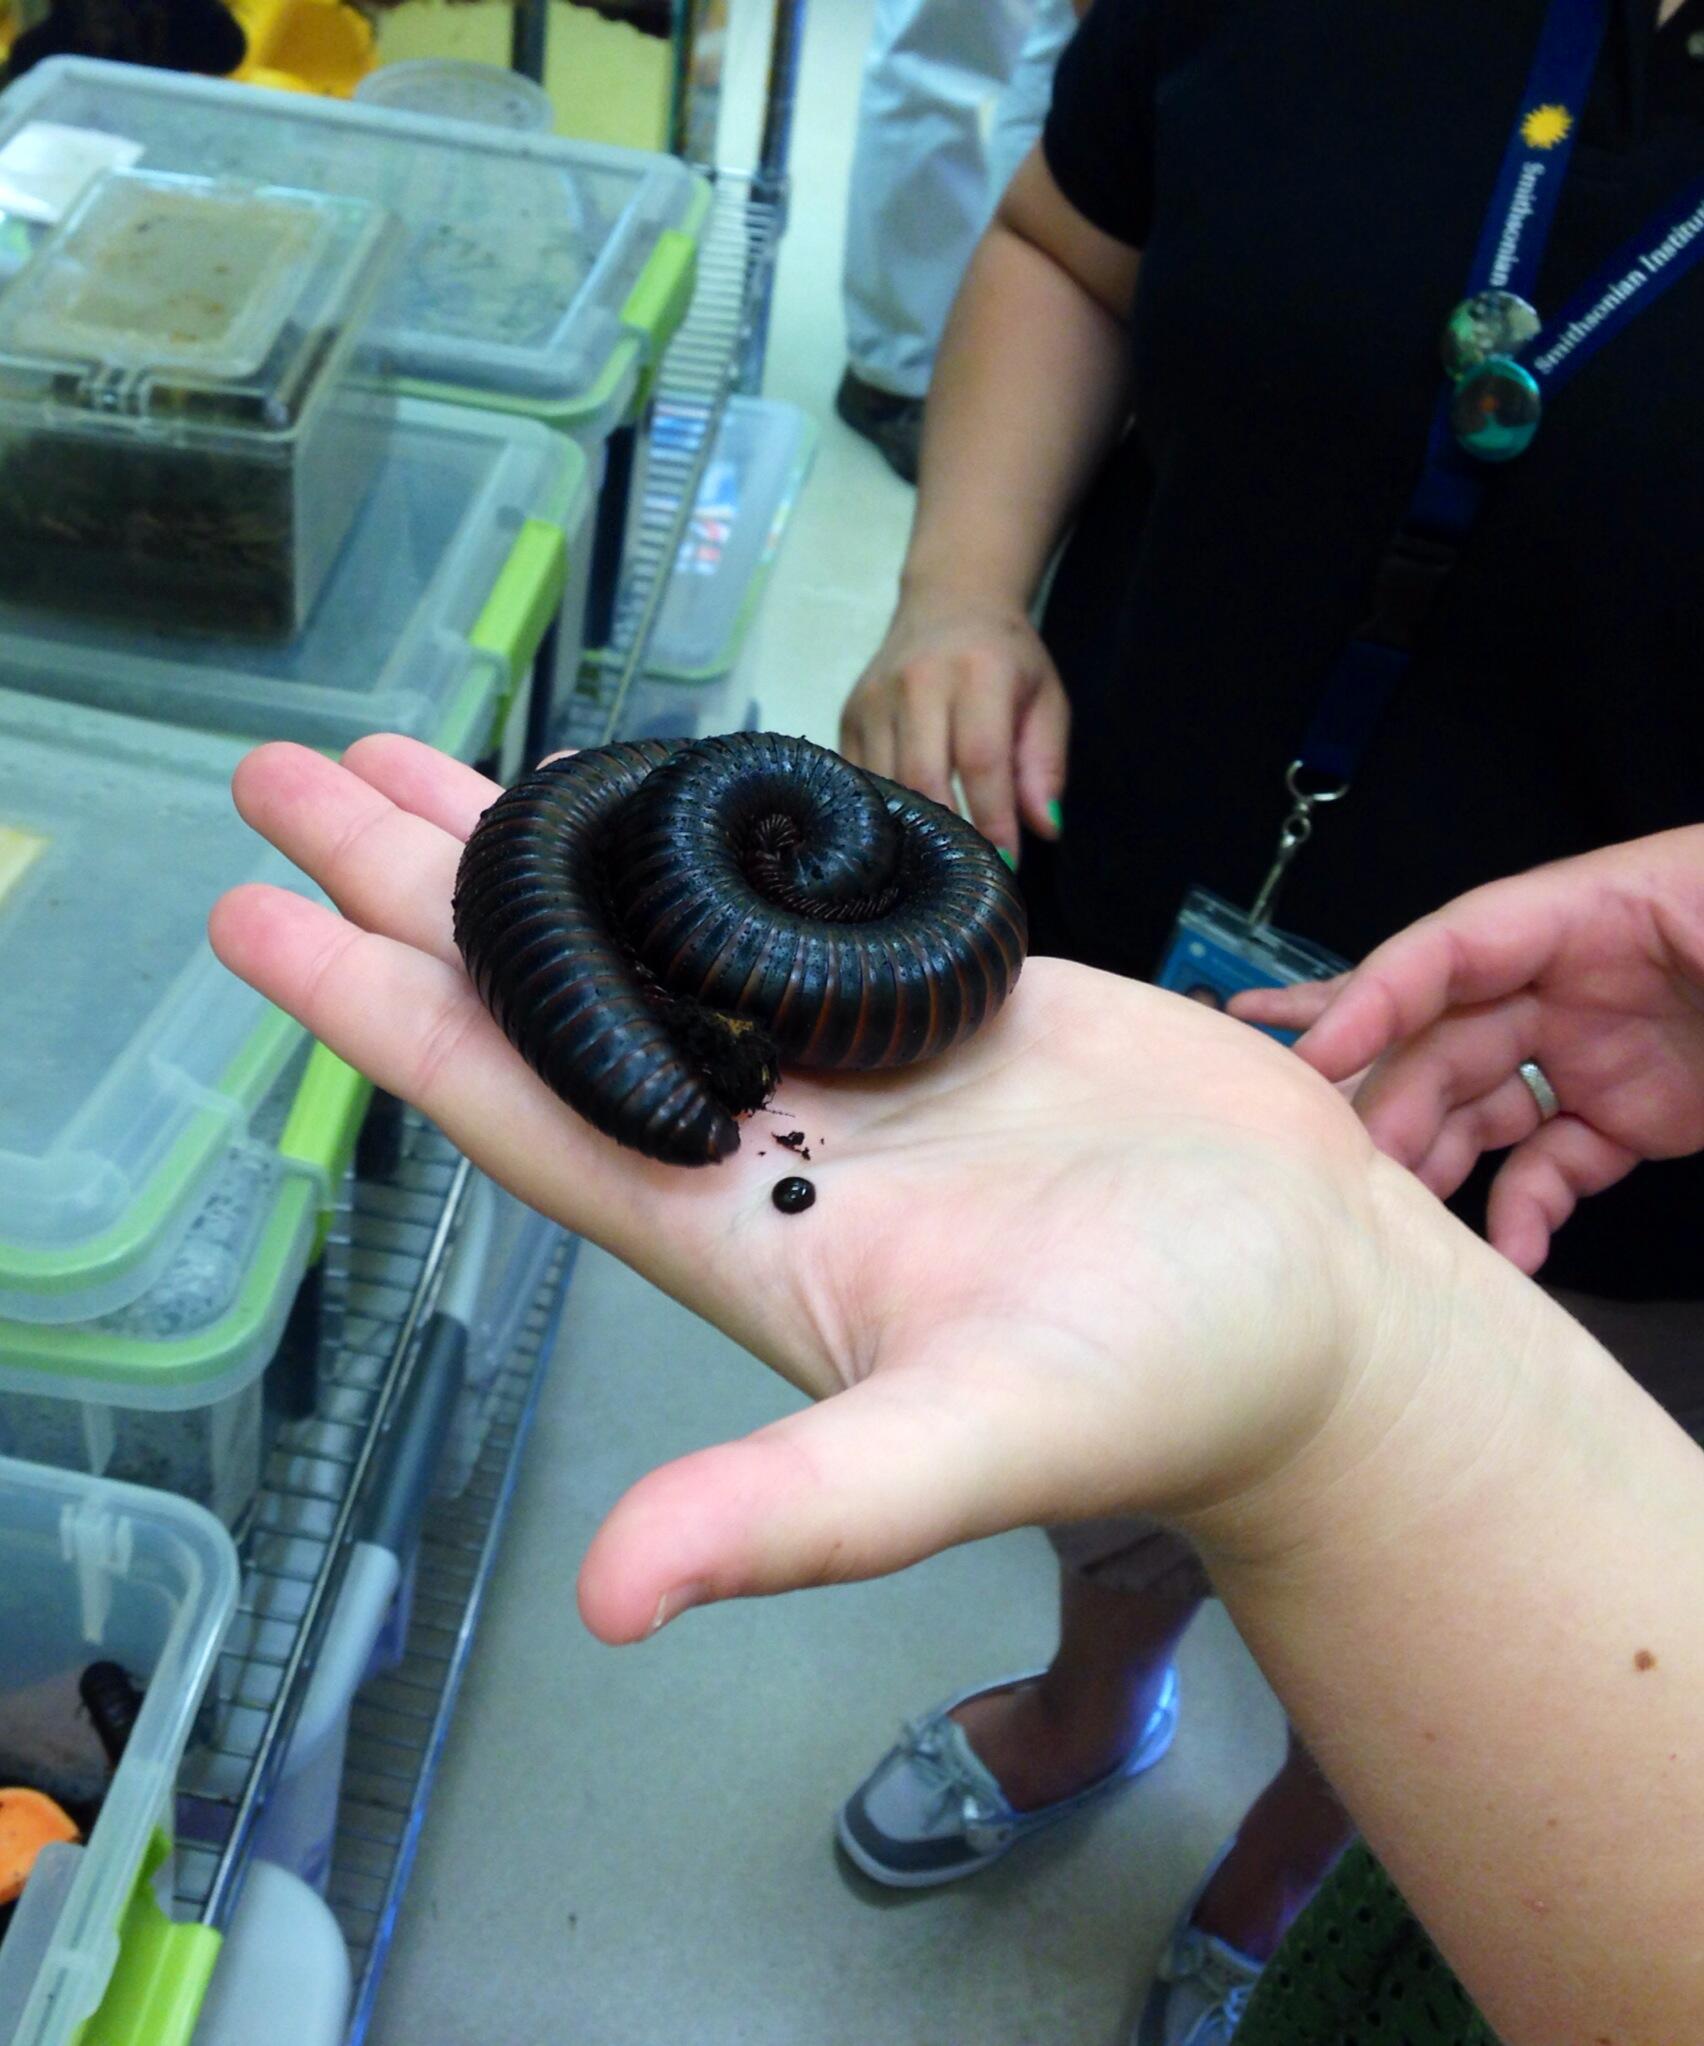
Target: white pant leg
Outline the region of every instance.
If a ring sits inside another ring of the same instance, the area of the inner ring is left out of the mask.
[[[848,202],[844,294],[850,363],[863,379],[898,396],[921,397],[927,388],[936,346],[974,244],[986,224],[991,204],[983,130],[988,105],[1003,91],[1017,59],[1035,0],[877,0],[873,33],[864,70]]]
[[[1078,22],[1071,0],[1035,0],[1033,20],[1005,91],[1000,98],[988,146],[989,181],[994,203],[1005,191],[1019,164],[1038,140],[1051,102],[1053,77],[1062,53],[1075,31]]]

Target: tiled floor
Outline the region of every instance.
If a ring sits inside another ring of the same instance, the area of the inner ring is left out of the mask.
[[[962,1685],[1044,1660],[1052,1644],[1054,1572],[1042,1537],[1021,1534],[944,1557],[897,1580],[691,1616],[648,1647],[610,1652],[587,1637],[573,1608],[576,1565],[599,1518],[627,1484],[657,1462],[770,1420],[794,1398],[731,1344],[610,1262],[582,1256],[497,1581],[425,1838],[373,2038],[389,2046],[1122,2046],[1169,1918],[1281,1749],[1277,1707],[1216,1607],[1195,1628],[1182,1653],[1184,1720],[1173,1754],[1133,1793],[959,1889],[904,1897],[877,1891],[841,1866],[830,1843],[833,1807],[907,1716]],[[826,0],[811,10],[796,146],[797,197],[778,290],[768,388],[820,416],[823,443],[754,638],[751,673],[770,725],[831,738],[839,701],[885,623],[911,496],[828,411],[842,350],[836,277],[852,108],[869,0]]]

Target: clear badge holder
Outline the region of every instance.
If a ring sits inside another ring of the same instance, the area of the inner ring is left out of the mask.
[[[1156,978],[1157,985],[1214,1008],[1225,1010],[1232,996],[1244,990],[1331,978],[1347,970],[1351,963],[1320,946],[1267,925],[1255,925],[1248,915],[1208,890],[1196,886],[1186,896]],[[1272,1028],[1266,1032],[1286,1044],[1294,1043],[1297,1033]]]

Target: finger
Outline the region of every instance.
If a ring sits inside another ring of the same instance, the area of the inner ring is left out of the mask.
[[[894,716],[886,700],[872,704],[861,713],[857,722],[857,742],[854,750],[848,751],[846,757],[869,772],[891,779],[897,778],[898,744]]]
[[[903,1567],[948,1546],[1014,1523],[1013,1456],[1005,1437],[967,1424],[968,1416],[945,1417],[879,1379],[866,1382],[743,1440],[703,1451],[649,1474],[620,1500],[594,1539],[580,1572],[579,1608],[591,1631],[610,1643],[639,1640],[689,1606],[867,1578]]]
[[[534,1206],[618,1250],[627,1233],[626,1161],[615,1147],[561,1105],[512,1050],[460,970],[392,938],[363,931],[326,908],[279,889],[253,884],[231,891],[215,907],[208,928],[214,950],[227,967],[302,1022],[313,1035],[382,1088],[416,1105],[466,1154]]]
[[[1326,1010],[1344,984],[1347,974],[1326,980],[1294,983],[1285,986],[1251,988],[1232,996],[1228,1005],[1229,1013],[1243,1021],[1271,1028],[1305,1030]]]
[[[1535,1274],[1546,1259],[1552,1237],[1572,1213],[1578,1202],[1621,1181],[1638,1162],[1637,1155],[1566,1113],[1546,1123],[1511,1154],[1494,1178],[1488,1202],[1487,1233],[1492,1245],[1527,1275]]]
[[[233,776],[233,797],[242,818],[324,888],[347,918],[364,929],[380,931],[453,964],[457,957],[451,926],[451,899],[461,845],[434,824],[396,804],[362,778],[306,747],[275,742],[245,756]]]
[[[1024,821],[1039,838],[1053,841],[1061,835],[1060,802],[1065,787],[1070,714],[1068,699],[1056,678],[1050,675],[1020,715],[1016,738],[1016,774],[1019,805]]]
[[[1019,843],[1013,758],[1014,736],[1013,706],[1007,690],[985,686],[961,686],[954,694],[950,715],[951,747],[954,766],[961,782],[972,821],[998,847],[1015,856]]]
[[[935,681],[913,679],[909,674],[901,677],[896,736],[896,779],[926,797],[949,808],[952,803],[948,692]]]
[[[424,819],[458,841],[466,841],[480,817],[502,792],[501,785],[430,746],[398,734],[379,734],[356,741],[342,756],[343,766],[402,808]]]
[[[1452,1113],[1482,1099],[1509,1079],[1531,1051],[1539,1025],[1532,998],[1522,995],[1478,1009],[1454,1013],[1406,1040],[1375,1063],[1355,1097],[1355,1105],[1375,1145],[1398,1162],[1418,1170]]]
[[[1499,1000],[1530,984],[1555,942],[1558,925],[1552,886],[1540,874],[1494,884],[1463,897],[1378,946],[1351,975],[1338,1000],[1297,1048],[1327,1078],[1337,1079],[1376,1060],[1391,1045],[1422,1030],[1454,1008]]]
[[[1462,1185],[1483,1155],[1510,1148],[1535,1133],[1542,1119],[1532,1092],[1517,1075],[1511,1075],[1488,1093],[1446,1115],[1430,1149],[1415,1169],[1423,1184],[1444,1200]]]

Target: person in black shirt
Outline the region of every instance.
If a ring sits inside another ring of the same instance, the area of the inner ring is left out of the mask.
[[[1364,619],[1376,570],[1419,472],[1440,379],[1438,334],[1461,292],[1545,11],[1540,0],[1438,0],[1371,10],[1354,0],[1097,0],[1061,67],[1042,147],[1019,171],[962,289],[930,395],[918,511],[891,630],[845,707],[841,746],[852,758],[948,801],[956,775],[976,822],[1020,860],[1035,949],[1149,977],[1192,884],[1249,905],[1271,860],[1291,762],[1331,662]],[[1484,880],[1703,815],[1704,492],[1699,489],[1704,272],[1637,319],[1566,387],[1527,453],[1491,477],[1483,509],[1345,800],[1321,815],[1279,904],[1282,924],[1346,959]],[[1169,1535],[1098,1529],[1067,1546],[1061,1648],[1049,1672],[953,1700],[883,1762],[841,1811],[840,1839],[870,1873],[913,1884],[970,1872],[1034,1827],[1163,1753],[1176,1707],[1169,1656],[1207,1586]],[[1559,305],[1704,166],[1704,50],[1694,1],[1618,0],[1538,280],[1541,304]],[[1546,1280],[1684,1420],[1704,1422],[1700,1164],[1656,1164],[1590,1204],[1559,1239]],[[1228,2037],[1248,1984],[1348,1832],[1322,1781],[1298,1748],[1184,1917],[1144,2024],[1143,2043]],[[947,1778],[982,1816],[972,1840],[921,1794]],[[1038,634],[1030,606],[1068,527]]]

